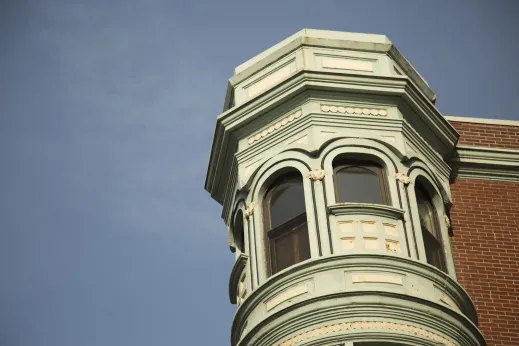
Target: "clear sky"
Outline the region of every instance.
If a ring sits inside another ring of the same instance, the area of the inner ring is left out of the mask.
[[[221,207],[202,190],[216,118],[222,109],[227,79],[232,75],[234,67],[303,28],[387,34],[436,92],[438,109],[449,115],[518,120],[519,1],[387,1],[201,1],[119,0],[101,1],[3,0],[0,6],[0,344],[4,346],[114,346],[229,345],[230,326],[236,308],[228,303],[228,280],[234,257],[228,250],[225,227],[220,217]]]

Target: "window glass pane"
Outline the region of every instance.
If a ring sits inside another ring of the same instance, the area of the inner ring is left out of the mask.
[[[241,210],[236,214],[234,228],[235,243],[237,248],[243,253],[244,253],[244,237],[243,218],[243,214]]]
[[[264,219],[268,241],[268,253],[270,260],[270,273],[274,274],[299,262],[310,258],[310,249],[305,206],[303,182],[300,175],[296,176],[290,175],[282,178],[271,189],[267,194],[264,201]]]
[[[379,180],[379,176],[371,170],[360,167],[347,167],[337,171],[336,176],[339,202],[356,202],[363,203],[384,204],[384,201]]]
[[[438,214],[427,192],[419,185],[417,185],[415,190],[419,215],[422,234],[427,262],[428,263],[443,271],[446,271],[446,265],[444,252],[438,220]]]
[[[286,233],[279,236],[273,241],[274,245],[275,257],[275,262],[274,273],[278,272],[296,263],[295,259],[294,244],[294,235],[291,233]]]
[[[443,249],[441,243],[426,230],[422,229],[422,234],[424,241],[425,250],[426,254],[427,262],[428,263],[443,271],[445,270],[445,265],[443,253]]]
[[[280,235],[275,236],[272,242],[274,246],[275,256],[274,272],[277,272],[299,262],[306,260],[310,258],[310,250],[306,220],[292,229],[288,229],[283,232],[275,232]]]
[[[416,192],[417,201],[421,227],[426,229],[432,235],[437,238],[439,238],[439,234],[437,232],[437,228],[435,224],[435,215],[436,213],[431,201],[429,199],[427,195],[419,189],[417,189]]]
[[[270,230],[284,223],[305,212],[305,207],[303,185],[301,181],[286,181],[275,187],[270,198]]]
[[[306,222],[300,226],[295,230],[293,231],[297,236],[297,246],[298,256],[296,256],[299,263],[300,262],[306,260],[310,258],[310,247],[309,242],[308,231]]]

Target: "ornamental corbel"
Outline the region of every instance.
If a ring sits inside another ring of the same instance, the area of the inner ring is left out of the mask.
[[[254,203],[252,203],[248,205],[245,210],[246,217],[248,218],[253,215],[254,207]]]
[[[327,173],[325,170],[317,169],[313,170],[308,173],[307,177],[311,179],[315,182],[323,180]]]
[[[394,175],[396,179],[397,180],[405,186],[410,184],[410,178],[404,173],[395,173]]]
[[[449,230],[451,227],[451,223],[450,219],[448,215],[444,215],[446,225]]]

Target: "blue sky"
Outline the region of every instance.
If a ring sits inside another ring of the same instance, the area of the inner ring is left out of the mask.
[[[228,302],[227,284],[234,257],[229,251],[219,205],[202,189],[216,117],[222,109],[227,79],[232,75],[234,67],[301,29],[308,28],[387,34],[436,92],[438,109],[449,115],[519,120],[517,102],[519,73],[517,40],[519,4],[515,1],[258,1],[254,2],[196,1],[24,1],[4,0],[0,6],[0,318],[0,344],[8,346],[228,345],[234,307]]]

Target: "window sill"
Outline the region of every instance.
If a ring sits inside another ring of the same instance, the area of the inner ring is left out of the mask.
[[[336,215],[370,215],[384,217],[396,220],[402,219],[405,212],[403,209],[393,207],[385,205],[378,204],[358,203],[349,203],[340,203],[328,206],[329,214]]]

